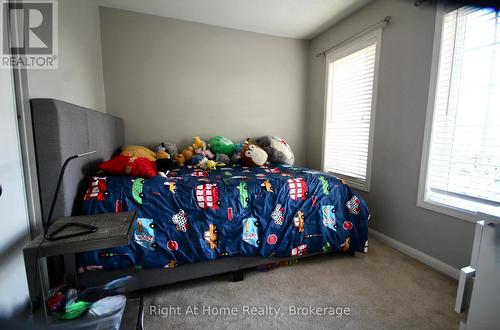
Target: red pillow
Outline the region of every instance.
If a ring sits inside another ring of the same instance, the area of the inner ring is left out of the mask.
[[[117,155],[110,160],[102,163],[99,165],[99,169],[107,173],[117,175],[124,175],[140,177],[150,177],[156,175],[156,163],[147,159],[139,157],[133,157],[129,156]]]

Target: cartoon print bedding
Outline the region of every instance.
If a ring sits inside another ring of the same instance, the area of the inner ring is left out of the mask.
[[[212,171],[207,171],[185,168],[172,170],[167,177],[157,176],[148,179],[123,176],[98,176],[93,178],[84,197],[84,213],[89,214],[134,210],[139,214],[135,224],[134,241],[130,246],[82,253],[78,255],[79,271],[101,269],[174,267],[178,265],[210,260],[224,256],[250,256],[279,257],[300,256],[312,253],[332,251],[349,252],[355,251],[366,252],[369,213],[365,202],[353,193],[350,188],[332,175],[303,168],[273,165],[258,167],[227,167]]]

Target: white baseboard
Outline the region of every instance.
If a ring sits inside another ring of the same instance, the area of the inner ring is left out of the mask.
[[[453,278],[458,280],[460,272],[458,269],[431,256],[392,238],[376,230],[369,228],[369,234],[389,246],[431,267],[440,272]]]

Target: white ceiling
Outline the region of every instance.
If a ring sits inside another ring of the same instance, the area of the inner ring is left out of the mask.
[[[278,36],[302,39],[309,39],[317,35],[353,12],[372,1],[373,0],[99,0],[99,4],[103,6],[122,9],[144,13],[236,29]]]

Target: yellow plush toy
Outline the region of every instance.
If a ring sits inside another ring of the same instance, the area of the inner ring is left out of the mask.
[[[141,146],[123,146],[120,155],[134,157],[140,157],[145,158],[151,161],[155,161],[156,159],[156,153],[149,149]]]
[[[195,150],[199,148],[203,149],[201,150],[206,150],[206,142],[204,142],[201,138],[197,136],[198,137],[194,137],[194,143],[192,145],[193,149]]]
[[[212,170],[216,170],[217,166],[225,166],[225,164],[221,162],[217,162],[212,160],[207,160],[205,164],[204,169]]]
[[[170,159],[170,155],[167,151],[163,143],[156,147],[156,153],[155,155],[157,159]]]
[[[165,151],[161,150],[156,153],[156,158],[159,159],[170,159],[170,155]]]

